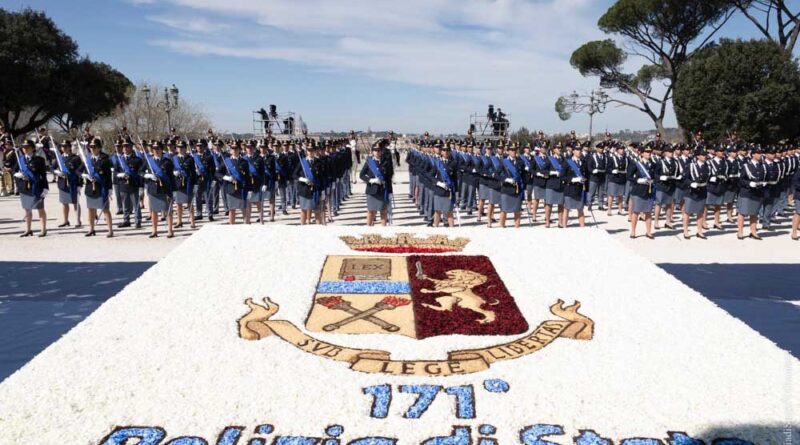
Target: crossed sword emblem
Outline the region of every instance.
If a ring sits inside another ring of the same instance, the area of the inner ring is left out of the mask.
[[[318,303],[330,309],[343,311],[351,315],[350,316],[337,322],[328,324],[323,327],[324,331],[329,332],[334,331],[358,320],[364,320],[380,327],[389,332],[397,332],[401,328],[385,321],[375,316],[378,313],[387,310],[393,310],[398,307],[410,304],[410,299],[398,297],[387,296],[370,308],[362,311],[354,307],[340,296],[317,298]]]

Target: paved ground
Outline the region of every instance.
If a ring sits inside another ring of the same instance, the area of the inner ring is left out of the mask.
[[[60,208],[53,197],[47,199],[49,234],[47,238],[20,238],[22,213],[17,198],[0,198],[0,338],[0,381],[84,318],[194,232],[187,225],[177,231],[175,239],[147,239],[146,230],[124,229],[116,231],[116,238],[106,239],[102,233],[93,238],[83,238],[84,229],[57,229]],[[780,221],[775,232],[764,233],[764,241],[737,240],[733,226],[726,224],[726,234],[710,232],[708,240],[683,240],[679,231],[659,231],[655,240],[628,238],[628,224],[624,216],[609,217],[603,212],[595,211],[596,228],[605,230],[621,243],[657,264],[796,356],[800,357],[800,294],[800,243],[791,242],[788,235],[788,220]],[[407,173],[401,169],[397,178],[394,222],[396,226],[419,226],[424,225],[407,196]],[[346,203],[334,224],[361,225],[365,224],[363,186],[358,184],[356,195]],[[279,215],[277,223],[298,224],[297,212],[287,216]],[[462,225],[476,226],[475,217],[463,215]],[[522,230],[546,230],[541,223]],[[594,252],[597,259],[608,261],[601,252]]]

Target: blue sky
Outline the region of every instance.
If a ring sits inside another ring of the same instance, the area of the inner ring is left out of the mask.
[[[251,111],[275,102],[281,111],[290,110],[300,113],[312,131],[360,129],[393,129],[400,132],[465,132],[471,112],[483,112],[490,102],[508,112],[513,126],[549,131],[587,130],[588,118],[580,114],[563,123],[552,109],[559,94],[589,90],[597,85],[596,79],[583,79],[569,64],[570,52],[588,40],[606,38],[595,25],[612,0],[411,0],[395,1],[361,0],[41,0],[0,0],[4,8],[16,10],[27,6],[44,11],[79,44],[81,53],[116,67],[136,83],[143,80],[163,85],[176,84],[185,98],[200,104],[219,130],[244,131],[252,129]],[[595,130],[652,129],[651,121],[641,112],[623,108],[611,108],[595,119]],[[738,17],[727,25],[722,36],[755,37],[753,25]],[[671,110],[666,125],[676,125]]]

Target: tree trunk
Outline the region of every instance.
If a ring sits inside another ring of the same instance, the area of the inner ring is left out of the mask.
[[[665,129],[663,123],[663,117],[658,118],[654,119],[654,124],[655,122],[656,130],[663,136],[661,137],[666,137],[666,134]]]

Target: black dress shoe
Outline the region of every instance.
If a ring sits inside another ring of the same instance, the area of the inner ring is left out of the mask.
[[[705,235],[701,234],[696,234],[697,238],[705,240],[708,238]]]
[[[174,236],[174,234],[169,234],[165,237],[168,238],[173,238]]]
[[[763,239],[759,236],[754,234],[750,234],[749,237],[750,238],[757,240],[761,240]]]
[[[20,235],[20,237],[28,237],[33,235],[33,232],[31,231],[27,231]]]
[[[109,232],[106,236],[108,238],[112,238],[113,236],[113,232]]]
[[[157,238],[158,236],[158,234],[154,233],[152,233],[147,237],[152,238]]]
[[[177,228],[181,228],[183,227],[183,223],[180,223],[174,226]]]
[[[141,223],[136,223],[135,226],[136,229],[141,229],[142,227]]]
[[[131,227],[131,223],[129,222],[124,222],[120,224],[119,223],[118,228],[124,228]]]
[[[647,237],[647,238],[651,240],[654,240],[654,236],[650,234],[649,234],[645,236]]]
[[[212,222],[216,220],[212,217],[214,216],[209,216],[209,221]]]
[[[83,236],[87,237],[91,237],[96,235],[95,231],[91,231],[87,233]]]
[[[737,235],[737,239],[739,240],[743,240],[747,238],[747,236],[741,236]]]
[[[671,230],[675,228],[674,227],[672,224],[665,224],[664,227]]]
[[[683,235],[683,237],[686,241],[687,240],[691,239],[691,236]]]
[[[69,221],[64,223],[57,226],[58,228],[69,227],[70,225]]]
[[[719,230],[724,230],[724,228],[720,225],[714,225],[713,228]]]
[[[47,236],[47,232],[46,230],[42,232],[37,235],[37,237],[45,237]]]

